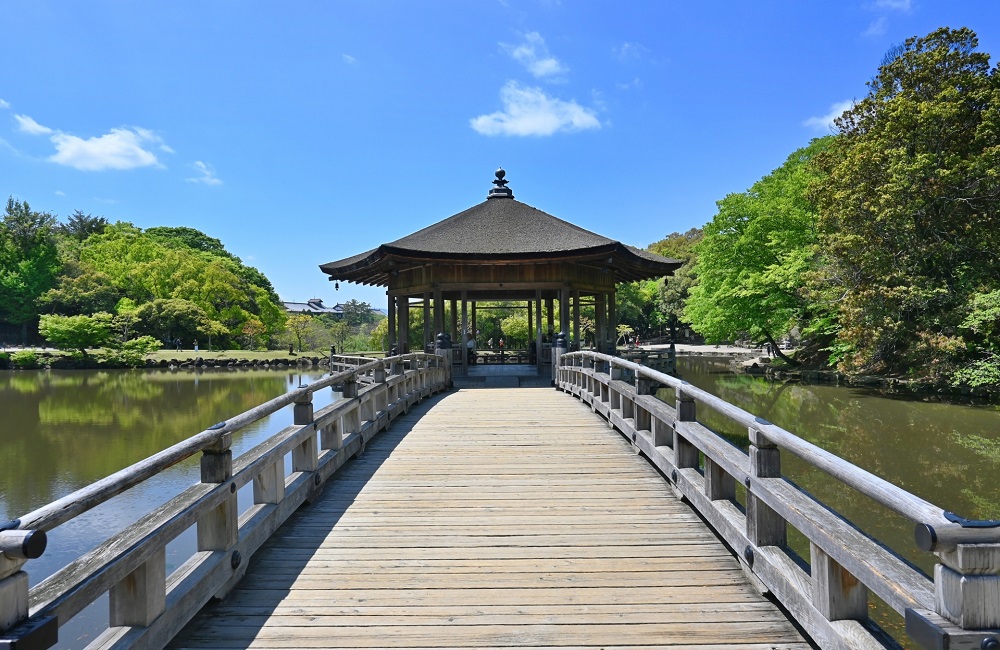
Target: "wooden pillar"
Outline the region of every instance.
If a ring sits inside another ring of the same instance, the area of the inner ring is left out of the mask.
[[[533,322],[534,315],[533,302],[530,298],[527,302],[527,307],[528,329],[529,340],[535,340],[535,334],[534,321]]]
[[[546,299],[547,323],[547,330],[546,334],[554,334],[554,300],[551,296]],[[550,344],[553,343],[553,337],[549,335],[549,340]]]
[[[460,345],[461,362],[463,370],[463,375],[468,375],[468,349],[467,344],[469,336],[468,323],[467,294],[466,290],[462,290],[461,295],[461,336],[459,337]]]
[[[434,334],[431,331],[431,324],[430,305],[431,293],[426,291],[423,294],[423,346],[422,351],[427,351],[432,349],[433,337]]]
[[[567,346],[569,337],[570,293],[568,287],[564,287],[559,291],[560,319],[560,332],[566,335]]]
[[[388,350],[392,350],[393,346],[397,344],[396,309],[396,297],[392,295],[389,295],[388,300]],[[343,353],[343,349],[339,352]]]
[[[471,307],[471,323],[470,334],[471,338],[476,339],[478,338],[477,313],[477,302],[472,300]],[[478,346],[478,339],[477,341],[477,348]]]
[[[409,339],[409,296],[398,296],[398,304],[399,316],[398,323],[399,333],[398,337],[399,343],[399,353],[404,354],[410,352]]]
[[[457,343],[459,339],[458,330],[458,314],[457,301],[453,299],[450,300],[451,326],[450,335],[453,342]]]
[[[617,328],[616,293],[614,287],[608,295],[608,326],[610,343],[608,353],[613,355],[617,353],[617,337],[618,339]]]
[[[576,349],[578,350],[582,349],[582,342],[580,336],[580,321],[581,317],[580,312],[580,294],[579,290],[575,290],[572,292],[573,302],[573,339],[576,344]]]
[[[543,368],[542,343],[543,338],[542,325],[542,314],[541,291],[536,289],[535,297],[536,327],[535,335],[536,347],[536,364],[539,369]]]
[[[444,332],[445,312],[441,289],[435,286],[433,293],[434,309],[434,321],[433,336],[436,340],[437,335]]]
[[[595,296],[595,316],[596,320],[595,327],[595,346],[597,351],[603,353],[607,352],[606,346],[607,332],[606,303],[604,293],[597,293]]]

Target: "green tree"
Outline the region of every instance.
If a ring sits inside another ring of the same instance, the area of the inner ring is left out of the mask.
[[[349,326],[356,327],[377,321],[378,316],[372,312],[371,304],[353,299],[341,305],[343,311],[344,319]]]
[[[303,352],[303,339],[313,322],[313,318],[305,314],[296,314],[289,317],[286,322],[287,331],[294,337],[299,352]]]
[[[718,203],[719,212],[704,229],[703,239],[695,246],[697,261],[693,269],[699,280],[692,288],[683,313],[686,320],[709,340],[715,341],[747,335],[756,341],[767,341],[777,350],[777,342],[806,316],[810,304],[801,291],[805,273],[809,271],[816,239],[816,210],[808,195],[809,186],[820,178],[812,160],[830,144],[832,137],[813,140],[808,146],[793,153],[782,166],[756,183],[746,192],[729,195]]]
[[[157,299],[139,306],[135,312],[139,320],[136,328],[139,332],[154,336],[159,340],[169,344],[178,338],[185,342],[192,341],[198,338],[202,331],[209,327],[210,320],[202,309],[190,301],[177,299]]]
[[[502,336],[505,342],[505,347],[509,349],[522,345],[527,346],[529,337],[528,319],[526,313],[520,312],[508,316],[501,321]]]
[[[920,374],[947,373],[965,353],[960,328],[973,294],[997,290],[1000,276],[1000,157],[1000,70],[990,67],[988,54],[977,51],[978,43],[972,30],[941,28],[922,38],[911,38],[888,56],[869,86],[869,94],[835,121],[840,133],[831,149],[817,160],[828,176],[814,193],[820,212],[822,266],[815,282],[819,294],[826,296],[839,321],[838,335],[845,369],[893,373],[911,369]]]
[[[90,316],[86,315],[65,316],[55,315],[44,315],[40,317],[39,333],[56,348],[67,350],[76,350],[87,358],[87,349],[100,346],[107,342],[111,336],[111,325],[112,317],[110,313],[102,312]]]
[[[45,292],[39,297],[38,306],[41,311],[64,315],[89,314],[102,311],[112,312],[121,298],[121,293],[113,284],[107,275],[98,271],[87,270],[78,275],[63,275],[59,277],[57,286]]]
[[[669,326],[674,329],[684,322],[683,315],[691,289],[697,282],[697,276],[694,271],[697,259],[695,247],[703,238],[702,228],[694,228],[684,233],[673,233],[648,247],[649,251],[683,262],[682,266],[675,270],[672,276],[658,281],[657,311],[660,324]]]
[[[108,220],[101,216],[95,217],[89,214],[84,214],[81,210],[76,210],[73,214],[69,216],[67,222],[59,227],[59,231],[67,236],[80,242],[85,240],[91,235],[97,233],[101,233],[108,224]]]
[[[345,321],[337,321],[330,325],[329,330],[334,344],[339,352],[344,352],[345,342],[350,334],[351,333],[350,328]]]
[[[262,322],[256,318],[249,318],[243,325],[241,331],[246,340],[246,349],[252,350],[256,349],[257,338],[266,332],[266,328]]]
[[[9,198],[4,215],[0,221],[0,320],[22,326],[22,340],[27,343],[27,324],[37,318],[39,297],[54,286],[61,266],[55,239],[54,230],[56,222],[52,215],[33,211],[27,203]]]

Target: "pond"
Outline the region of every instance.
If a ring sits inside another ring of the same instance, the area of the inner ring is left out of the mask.
[[[324,374],[320,371],[217,370],[213,371],[0,371],[0,517],[15,518],[108,475],[209,427]],[[679,357],[681,377],[832,452],[944,508],[970,518],[1000,518],[1000,409],[995,406],[964,405],[881,395],[870,391],[833,386],[775,382],[732,372],[727,358]],[[47,576],[199,479],[196,457],[51,532],[47,553],[28,565],[32,585]],[[932,569],[934,556],[915,550],[911,525],[785,454],[782,469],[794,481],[927,572]],[[106,600],[90,606],[60,630],[60,647],[82,648],[107,625]],[[292,422],[290,407],[234,435],[234,457]],[[193,528],[167,547],[168,573],[189,556],[195,546]],[[699,409],[699,419],[716,430],[725,424],[707,409]],[[902,639],[901,622],[882,612],[878,620]],[[316,409],[328,404],[337,396],[327,389],[316,394]],[[253,502],[249,485],[239,495],[241,511]],[[808,558],[806,540],[790,535],[792,545]],[[726,431],[734,441],[745,440],[745,431]]]

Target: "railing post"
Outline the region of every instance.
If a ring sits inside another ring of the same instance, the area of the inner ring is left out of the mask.
[[[637,402],[634,406],[635,429],[639,431],[652,429],[650,414],[647,409],[640,407]],[[652,394],[652,383],[649,379],[642,376],[637,372],[635,378],[636,396]]]
[[[373,373],[373,378],[375,383],[378,387],[375,393],[375,415],[381,412],[387,411],[388,407],[388,388],[386,385],[386,368],[384,362],[376,367]]]
[[[674,464],[676,468],[697,468],[699,463],[699,452],[696,446],[683,437],[675,426],[673,432],[673,446]],[[678,422],[696,422],[696,404],[694,398],[680,388],[676,389],[676,418]]]
[[[810,543],[810,571],[812,583],[812,601],[815,608],[828,620],[857,620],[862,621],[868,618],[868,588],[812,541]]]
[[[441,332],[437,335],[435,342],[435,354],[443,358],[443,366],[445,377],[445,382],[448,388],[453,387],[452,372],[452,344],[450,336],[447,333]]]
[[[29,609],[29,578],[27,573],[21,570],[25,563],[26,559],[7,555],[8,547],[12,550],[20,547],[21,535],[14,539],[14,534],[22,534],[29,531],[9,530],[0,533],[0,541],[4,542],[3,547],[0,551],[0,633],[8,630],[27,618]],[[14,526],[19,525],[20,521],[13,521],[10,525]],[[43,531],[40,538],[44,539],[45,535]],[[9,545],[6,540],[13,540]]]
[[[109,591],[109,626],[130,626],[147,627],[161,614],[165,611],[166,595],[166,550],[164,545],[156,551],[145,562],[114,585]]]
[[[560,379],[560,359],[563,354],[567,353],[568,349],[568,345],[566,333],[561,331],[555,337],[552,349],[552,386],[558,388]]]
[[[1000,628],[1000,544],[958,544],[954,550],[938,552],[940,563],[935,566],[934,576],[935,592],[935,608],[937,613],[964,629],[969,630]]]
[[[214,509],[203,514],[197,522],[198,551],[217,551],[228,550],[236,544],[238,538],[237,499],[235,484],[233,484],[230,496]],[[231,448],[232,433],[225,433],[211,446],[203,450],[201,461],[201,482],[212,484],[226,483],[232,476],[233,465]]]
[[[315,430],[292,450],[292,472],[306,472],[315,471],[318,466],[317,436]],[[293,409],[293,424],[302,426],[311,425],[314,421],[314,412],[312,400],[312,393],[309,392],[295,399]]]
[[[353,434],[361,430],[360,409],[359,405],[355,405],[344,414],[341,430],[342,434],[347,435]],[[350,400],[356,400],[358,396],[358,382],[353,374],[350,378],[345,380],[343,384],[343,398]]]
[[[749,453],[750,473],[746,487],[746,517],[747,535],[751,544],[755,546],[786,546],[787,532],[785,520],[756,496],[753,487],[753,478],[781,478],[780,453],[776,445],[766,438],[758,429],[751,427],[748,431],[750,443]]]

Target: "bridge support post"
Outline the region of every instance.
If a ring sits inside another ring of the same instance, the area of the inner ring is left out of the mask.
[[[938,613],[962,628],[969,630],[992,628],[1000,628],[1000,544],[958,544],[954,550],[937,553],[940,563],[935,566],[934,578],[935,588],[935,608]]]
[[[748,431],[750,443],[749,453],[750,467],[750,477],[747,481],[746,490],[746,517],[747,535],[751,544],[755,546],[785,546],[787,541],[786,521],[759,498],[754,491],[753,478],[781,478],[780,450],[758,430],[751,427]]]
[[[29,581],[28,574],[23,571],[16,571],[0,580],[0,634],[27,618],[29,604]]]

